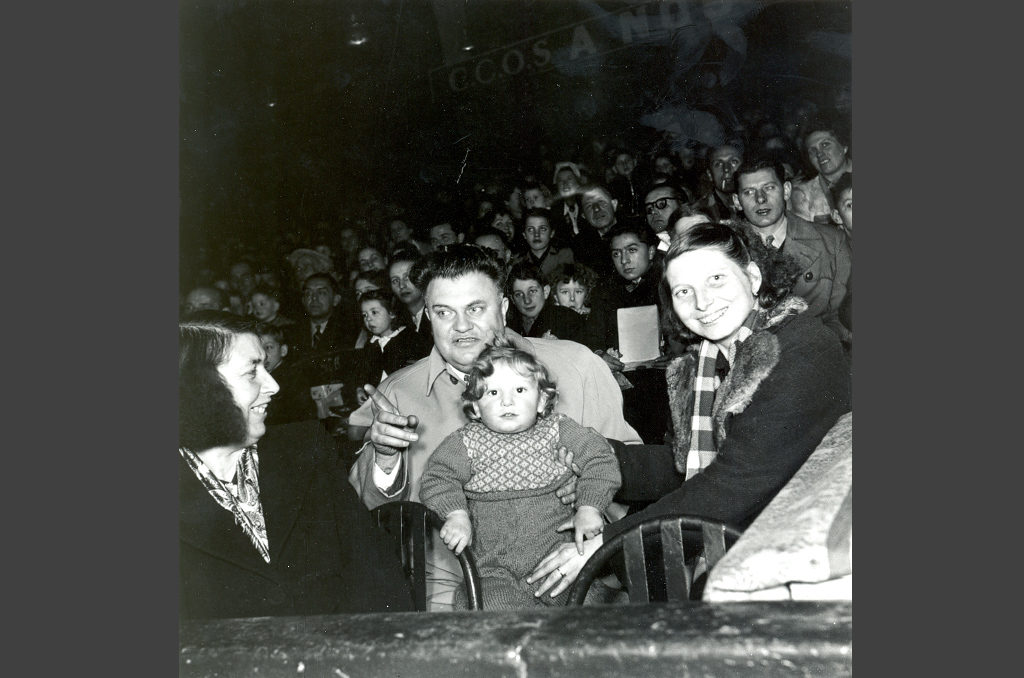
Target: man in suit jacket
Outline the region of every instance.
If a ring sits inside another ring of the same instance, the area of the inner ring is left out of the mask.
[[[812,223],[786,212],[785,205],[791,194],[791,183],[784,180],[783,169],[777,161],[764,157],[757,157],[743,163],[736,172],[737,192],[734,197],[735,206],[742,211],[747,221],[767,246],[780,249],[801,263],[802,270],[793,287],[792,294],[802,297],[808,304],[807,313],[821,318],[824,324],[835,332],[848,348],[852,342],[852,333],[840,321],[838,315],[849,289],[852,272],[852,252],[848,237],[838,228]]]
[[[314,273],[305,280],[302,287],[302,304],[307,317],[288,328],[287,343],[296,360],[303,359],[309,366],[315,383],[330,383],[336,379],[335,366],[327,357],[353,347],[361,325],[357,321],[354,311],[343,300],[337,283],[331,275],[326,273]]]

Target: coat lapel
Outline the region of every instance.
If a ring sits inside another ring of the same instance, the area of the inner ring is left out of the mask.
[[[808,222],[791,214],[787,214],[787,234],[784,246],[785,252],[798,260],[804,271],[812,268],[822,254],[820,248],[813,247],[811,243],[818,239],[816,233]]]
[[[308,493],[313,473],[313,454],[310,440],[308,444],[282,447],[266,445],[266,453],[260,451],[260,497],[266,523],[271,560],[272,564],[286,545],[303,505],[308,499]],[[263,438],[273,438],[273,428]]]

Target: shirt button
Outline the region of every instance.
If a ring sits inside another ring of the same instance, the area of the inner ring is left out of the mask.
[[[809,271],[805,273],[804,278],[807,281],[811,281],[813,278],[813,272]]]

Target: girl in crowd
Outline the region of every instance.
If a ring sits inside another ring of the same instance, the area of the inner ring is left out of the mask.
[[[678,513],[693,514],[745,528],[792,477],[841,415],[851,410],[850,368],[838,338],[816,318],[802,313],[807,303],[788,293],[798,269],[783,253],[759,246],[759,237],[738,227],[709,223],[692,226],[668,249],[660,289],[669,326],[690,349],[670,363],[666,371],[674,435],[668,445],[616,446],[624,479],[618,501],[658,500],[643,509],[605,527],[603,536],[609,539],[649,518]],[[604,542],[602,535],[586,542],[583,556],[573,548],[555,547],[533,572],[529,581],[541,581],[536,594],[559,595],[573,582],[584,562]]]
[[[481,578],[486,609],[514,609],[545,604],[564,604],[564,599],[538,600],[524,578],[554,544],[565,543],[582,554],[584,541],[598,535],[604,527],[603,514],[619,485],[618,463],[608,442],[593,429],[582,426],[560,413],[551,414],[558,394],[545,366],[529,353],[514,347],[508,340],[498,339],[478,357],[471,370],[463,397],[465,412],[471,421],[445,438],[427,461],[420,490],[421,501],[446,519],[439,536],[456,555],[472,542]],[[556,450],[562,445],[573,455],[572,463],[578,467],[576,511],[561,502],[555,492],[573,472],[558,460]],[[574,529],[574,538],[559,533]]]

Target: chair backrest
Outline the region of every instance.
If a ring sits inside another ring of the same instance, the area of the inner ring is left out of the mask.
[[[570,590],[566,605],[581,605],[598,571],[617,553],[622,552],[625,568],[625,584],[631,602],[653,602],[699,600],[699,591],[694,586],[694,572],[702,554],[709,572],[741,535],[741,530],[726,524],[690,515],[671,515],[651,518],[605,542],[585,564]],[[684,530],[690,537],[691,547],[688,551],[684,544]]]
[[[434,512],[421,503],[408,501],[385,503],[372,510],[376,523],[393,537],[399,550],[403,569],[413,591],[416,610],[427,610],[426,589],[426,544],[433,530],[440,530],[444,521]],[[457,557],[463,572],[463,580],[466,590],[469,609],[474,610],[482,609],[482,599],[479,575],[471,548],[467,545]]]

